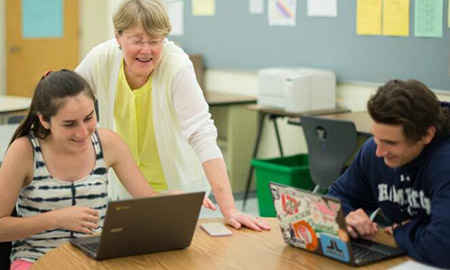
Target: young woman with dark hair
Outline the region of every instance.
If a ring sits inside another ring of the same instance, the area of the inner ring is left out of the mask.
[[[11,255],[11,269],[27,269],[42,255],[71,238],[86,236],[101,231],[107,205],[108,168],[113,168],[124,186],[133,197],[151,196],[156,194],[138,168],[129,149],[120,137],[112,131],[96,128],[97,122],[94,106],[94,95],[89,86],[81,76],[68,69],[45,74],[36,87],[28,115],[14,134],[0,170],[0,189],[3,193],[0,197],[0,242],[13,241]],[[17,212],[17,217],[10,216],[14,208]]]

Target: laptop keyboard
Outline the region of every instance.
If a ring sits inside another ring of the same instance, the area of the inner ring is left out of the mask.
[[[82,244],[82,246],[91,251],[94,253],[96,253],[96,252],[98,248],[99,243],[97,242],[92,242],[90,243],[86,243]]]
[[[375,261],[379,259],[383,258],[388,254],[381,252],[380,252],[352,242],[351,244],[354,257],[357,262],[362,262],[362,261],[366,262],[371,261]]]

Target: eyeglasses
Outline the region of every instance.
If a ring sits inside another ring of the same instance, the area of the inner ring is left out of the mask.
[[[148,44],[151,49],[157,48],[161,46],[163,44],[163,40],[162,38],[158,39],[151,39],[147,41],[144,40],[139,38],[131,38],[127,40],[129,44],[130,45],[136,48],[141,48],[146,44]]]

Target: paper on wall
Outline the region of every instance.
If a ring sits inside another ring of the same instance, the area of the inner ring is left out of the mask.
[[[296,16],[297,0],[269,0],[268,5],[268,15],[269,25],[274,26],[296,26]]]
[[[382,0],[358,0],[357,2],[356,31],[358,35],[380,35],[381,33],[382,4]]]
[[[394,36],[409,36],[409,20],[410,0],[384,0],[383,11],[383,35]]]
[[[192,15],[195,16],[214,16],[215,14],[215,0],[192,0]]]
[[[184,5],[183,1],[166,1],[167,12],[169,17],[172,28],[172,30],[170,33],[171,36],[180,36],[184,34]]]
[[[337,15],[337,0],[308,0],[307,3],[307,15],[310,16],[331,17],[336,17]]]

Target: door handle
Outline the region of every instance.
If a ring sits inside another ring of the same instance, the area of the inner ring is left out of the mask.
[[[16,53],[21,51],[21,47],[16,45],[12,45],[14,46],[10,46],[9,51],[11,53]]]

